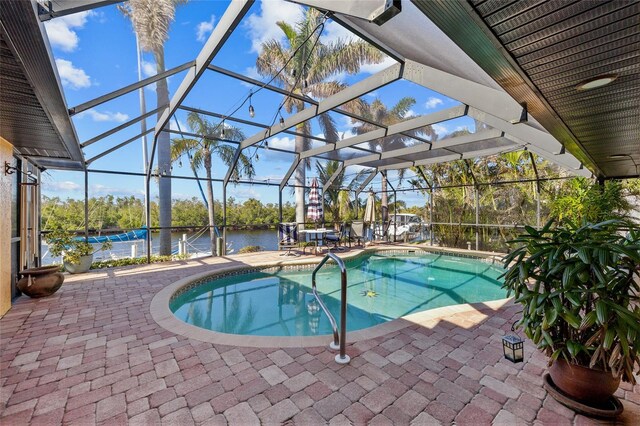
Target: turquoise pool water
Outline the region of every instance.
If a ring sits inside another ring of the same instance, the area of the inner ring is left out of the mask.
[[[501,299],[507,297],[498,278],[502,270],[481,260],[422,252],[418,254],[371,254],[347,261],[348,289],[347,330],[352,331],[369,327],[413,313],[444,306]],[[172,298],[169,309],[181,320],[198,327],[225,333],[268,336],[309,336],[332,333],[330,323],[315,300],[311,290],[311,269],[274,272],[256,272],[213,279]],[[326,264],[317,275],[318,290],[329,309],[339,323],[340,272],[336,265]]]

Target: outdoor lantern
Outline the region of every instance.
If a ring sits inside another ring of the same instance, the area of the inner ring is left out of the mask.
[[[520,337],[516,335],[507,335],[502,338],[504,355],[506,359],[507,359],[514,363],[522,362],[524,353],[523,345],[524,341]]]

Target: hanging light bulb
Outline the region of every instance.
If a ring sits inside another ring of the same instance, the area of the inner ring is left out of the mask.
[[[308,84],[306,78],[303,82],[305,90],[307,87],[308,89]]]
[[[268,150],[269,150],[268,140],[267,142],[265,139],[265,149]]]
[[[279,122],[281,128],[284,128],[285,122],[285,121],[281,113],[280,112],[279,110],[278,113],[280,115]]]
[[[182,161],[180,158],[179,163],[179,167],[182,168],[183,164],[182,165]]]
[[[223,121],[221,125],[221,137],[224,138],[225,138],[225,122]]]
[[[251,101],[252,101],[252,93],[250,93],[249,98],[249,109],[248,107],[250,117],[253,118],[255,115],[255,111]]]
[[[259,155],[256,151],[256,153],[255,157],[256,161],[259,161]]]

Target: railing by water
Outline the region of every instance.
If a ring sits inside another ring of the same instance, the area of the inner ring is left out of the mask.
[[[347,276],[345,264],[342,259],[333,253],[329,252],[315,268],[312,274],[312,291],[314,296],[325,313],[328,317],[332,327],[334,340],[330,345],[331,349],[335,350],[339,349],[339,354],[335,356],[335,361],[340,364],[345,364],[350,362],[350,358],[346,353],[346,319],[347,297]],[[329,259],[335,261],[341,272],[341,302],[340,325],[340,336],[338,333],[337,325],[335,319],[317,293],[316,278],[317,273]]]

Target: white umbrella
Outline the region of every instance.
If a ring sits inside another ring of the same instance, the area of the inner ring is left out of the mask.
[[[363,220],[368,226],[365,234],[365,238],[369,240],[373,240],[373,228],[375,224],[375,200],[373,191],[370,191],[369,194],[366,205]]]
[[[369,193],[365,209],[363,220],[366,223],[373,224],[375,221],[375,201],[374,194],[371,190]]]
[[[309,195],[308,209],[307,216],[310,220],[314,222],[318,222],[322,220],[323,216],[323,209],[318,186],[317,178],[313,178]]]

